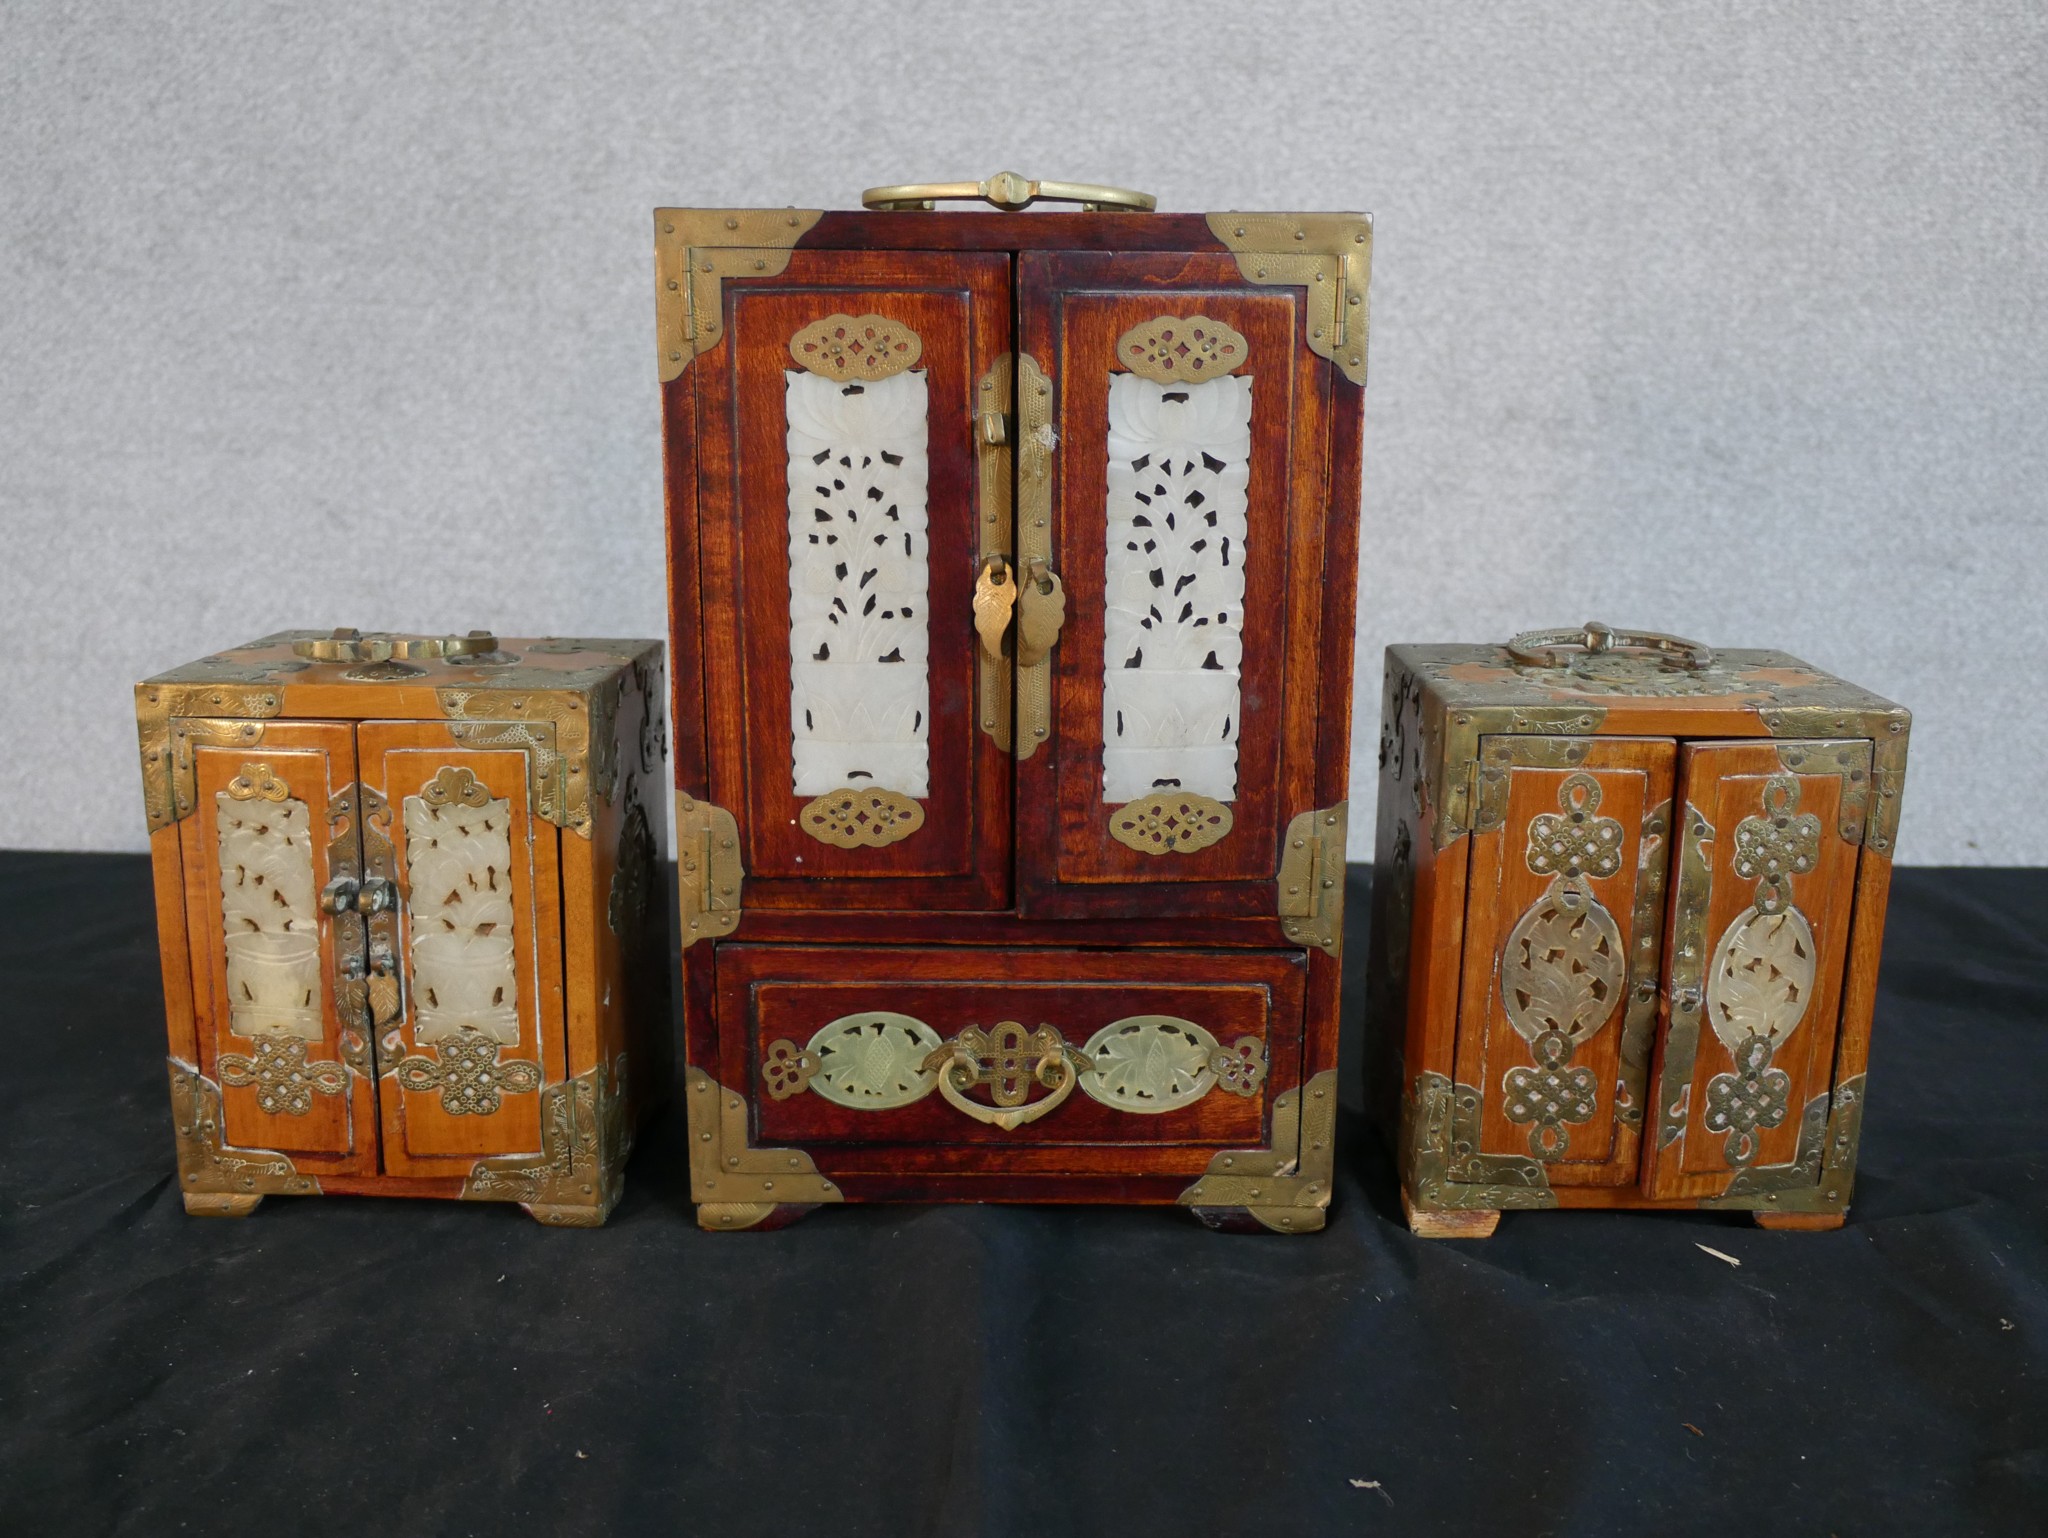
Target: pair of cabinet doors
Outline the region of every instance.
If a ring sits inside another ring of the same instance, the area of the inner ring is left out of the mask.
[[[1540,1160],[1550,1187],[1634,1187],[1652,1201],[1724,1195],[1745,1171],[1819,1162],[1852,944],[1876,945],[1876,933],[1851,935],[1872,760],[1870,741],[1688,740],[1642,737],[1488,738],[1479,768],[1479,795],[1503,798],[1504,811],[1472,836],[1455,1078],[1480,1089],[1475,1124],[1463,1133],[1481,1159]]]
[[[1324,707],[1329,679],[1349,685],[1353,533],[1348,528],[1357,474],[1356,390],[1312,348],[1307,286],[1260,285],[1228,251],[1211,250],[872,250],[893,215],[824,216],[849,224],[843,248],[719,252],[723,280],[693,320],[699,350],[668,396],[671,524],[696,535],[673,552],[678,680],[702,666],[702,743],[681,742],[677,771],[738,818],[747,910],[1008,913],[1028,920],[1213,919],[1246,922],[1245,943],[1287,944],[1274,917],[1277,859],[1291,818],[1343,796],[1318,793],[1318,758],[1345,760],[1349,709]],[[1090,216],[963,216],[921,222],[1044,232]],[[1123,216],[1087,237],[1112,240],[1151,216]]]
[[[244,721],[186,719],[172,723],[173,752],[190,767],[195,804],[179,824],[189,962],[200,1071],[220,1085],[225,1144],[286,1154],[302,1175],[468,1177],[480,1157],[542,1152],[542,1089],[565,1080],[558,829],[532,813],[527,752],[464,747],[440,721],[265,721],[255,741]]]

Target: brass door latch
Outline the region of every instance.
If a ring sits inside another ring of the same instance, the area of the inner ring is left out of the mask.
[[[1018,596],[1018,588],[1012,568],[1001,554],[994,554],[985,558],[977,579],[973,598],[974,624],[986,655],[998,663],[1004,660],[1004,644]]]

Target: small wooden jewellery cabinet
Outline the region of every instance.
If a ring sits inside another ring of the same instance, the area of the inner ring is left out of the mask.
[[[1330,1194],[1369,225],[1363,215],[1157,215],[1148,196],[1000,176],[985,183],[874,189],[866,211],[657,210],[658,319],[667,467],[691,1188],[706,1228],[754,1227],[826,1202],[959,1200],[1182,1203],[1214,1225],[1319,1229]],[[952,198],[986,199],[996,213],[929,211]],[[1018,212],[1045,198],[1081,202],[1080,212]]]
[[[287,632],[189,664],[136,687],[170,1040],[170,1072],[183,1200],[192,1213],[244,1216],[270,1194],[366,1193],[515,1201],[547,1223],[600,1224],[614,1203],[635,1124],[667,1094],[673,1070],[664,894],[655,878],[668,815],[659,784],[665,727],[659,642],[364,635]]]
[[[1381,1104],[1399,1097],[1399,1161],[1410,1226],[1425,1236],[1483,1236],[1507,1207],[1734,1207],[1773,1227],[1838,1227],[1851,1195],[1876,977],[1910,727],[1906,710],[1778,651],[1728,651],[1594,624],[1493,645],[1395,646],[1387,652],[1369,995]]]

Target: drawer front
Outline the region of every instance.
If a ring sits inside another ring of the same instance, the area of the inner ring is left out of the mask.
[[[873,1168],[899,1168],[913,1147],[921,1169],[1109,1170],[1131,1147],[1186,1151],[1160,1168],[1202,1170],[1218,1147],[1253,1147],[1268,1141],[1272,1099],[1299,1082],[1306,959],[1296,952],[1095,952],[973,947],[852,951],[826,947],[721,947],[717,960],[723,1081],[747,1087],[757,1143],[873,1154]]]

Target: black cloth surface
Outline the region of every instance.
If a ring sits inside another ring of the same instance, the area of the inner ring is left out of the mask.
[[[149,875],[138,857],[0,855],[0,996],[6,1000],[6,1115],[0,1119],[0,1530],[15,1533],[1133,1534],[2048,1533],[2048,1122],[2048,871],[1899,871],[1885,952],[1857,1198],[1842,1232],[1770,1235],[1729,1214],[1510,1213],[1487,1243],[1418,1242],[1401,1227],[1389,1156],[1356,1109],[1365,873],[1354,870],[1339,1171],[1330,1228],[1316,1237],[1215,1235],[1170,1209],[828,1207],[774,1234],[702,1234],[690,1218],[680,1113],[644,1135],[619,1209],[603,1231],[547,1230],[510,1205],[273,1197],[247,1221],[187,1219],[175,1188]]]

